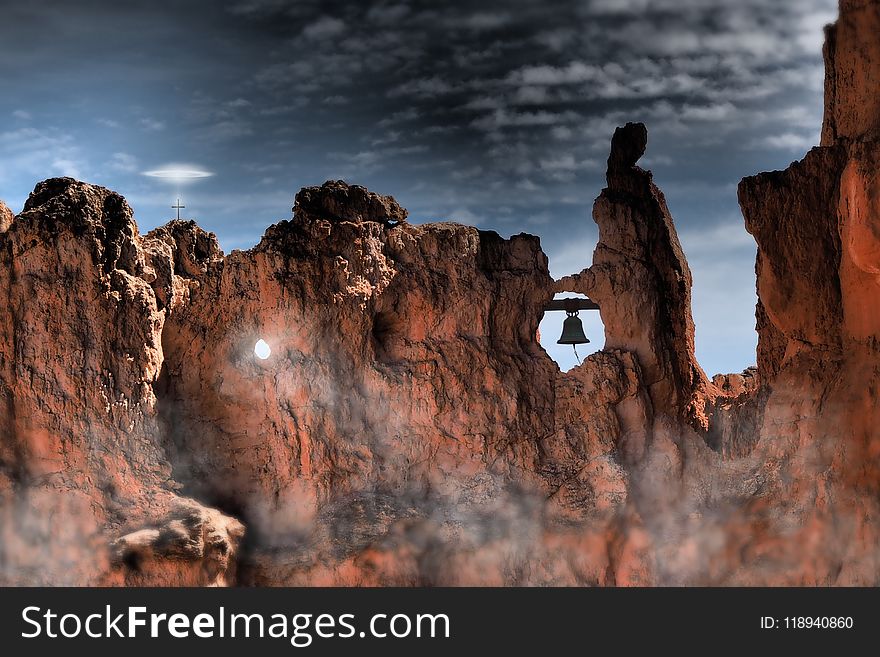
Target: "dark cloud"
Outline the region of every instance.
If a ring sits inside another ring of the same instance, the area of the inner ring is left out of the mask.
[[[0,127],[0,197],[19,207],[37,179],[69,173],[114,187],[131,198],[144,229],[166,220],[177,193],[139,175],[140,170],[178,161],[201,163],[218,175],[184,190],[188,208],[230,248],[254,244],[267,224],[287,216],[295,189],[336,175],[397,196],[416,221],[449,217],[508,234],[526,230],[540,234],[556,276],[588,266],[596,232],[589,215],[592,201],[602,187],[604,163],[613,128],[629,120],[644,120],[650,129],[649,164],[666,193],[694,268],[699,352],[709,370],[734,370],[754,361],[752,246],[736,209],[735,184],[743,175],[784,166],[817,141],[821,116],[821,26],[834,18],[835,0],[738,0],[534,0],[340,2],[311,0],[149,1],[114,3],[89,0],[24,3],[2,0]]]

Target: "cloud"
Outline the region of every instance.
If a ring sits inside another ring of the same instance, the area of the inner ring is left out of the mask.
[[[385,127],[401,123],[415,121],[421,116],[418,110],[412,107],[397,111],[381,119],[377,124],[381,127]]]
[[[683,120],[691,119],[701,121],[719,122],[729,119],[737,113],[737,109],[732,103],[726,102],[724,103],[709,105],[685,105],[681,108],[680,115]]]
[[[81,179],[86,178],[90,170],[87,159],[83,155],[73,135],[54,128],[42,129],[31,127],[26,127],[18,129],[0,132],[0,182],[6,190],[17,184],[24,185],[18,196],[24,196],[33,186],[34,182],[54,176],[69,176]],[[7,193],[9,201],[18,204],[18,197]]]
[[[513,112],[500,109],[474,120],[471,125],[481,130],[494,131],[504,128],[517,127],[556,126],[560,124],[577,122],[581,116],[572,111],[552,112],[543,110],[531,112]]]
[[[400,21],[410,13],[410,8],[404,4],[387,5],[373,6],[367,11],[366,18],[372,22],[383,25],[394,24]]]
[[[232,5],[229,9],[230,13],[237,15],[248,16],[259,16],[276,13],[284,13],[290,6],[289,0],[243,0]]]
[[[449,220],[467,225],[476,226],[480,224],[480,217],[471,210],[464,207],[457,207],[448,213]]]
[[[538,163],[539,169],[553,177],[563,180],[570,180],[577,171],[586,170],[600,170],[603,165],[591,159],[580,160],[570,153],[559,153],[545,159],[540,159]]]
[[[401,132],[393,130],[390,130],[381,137],[375,138],[369,143],[374,146],[384,145],[394,143],[400,140],[401,136]]]
[[[594,80],[598,77],[599,67],[579,61],[573,61],[564,66],[532,65],[521,68],[508,76],[508,80],[514,84],[537,85],[550,85],[584,83]]]
[[[525,86],[517,89],[512,102],[518,105],[535,105],[546,104],[552,99],[546,87],[538,86]]]
[[[818,130],[811,133],[800,134],[791,132],[768,136],[760,139],[752,140],[749,144],[749,148],[754,149],[764,149],[781,150],[795,152],[804,152],[819,144],[819,139]]]
[[[743,252],[750,257],[754,256],[756,246],[754,238],[745,230],[743,216],[736,214],[731,214],[708,226],[687,227],[680,232],[680,241],[693,262],[702,259],[712,261],[721,253]]]
[[[137,158],[130,154],[122,152],[115,152],[105,166],[112,171],[131,173],[138,170],[138,162]]]
[[[233,118],[219,121],[207,127],[203,135],[206,138],[213,140],[218,140],[235,139],[250,136],[254,134],[254,128],[250,122]]]
[[[479,12],[469,15],[460,21],[460,25],[468,29],[479,32],[498,29],[507,25],[511,22],[511,17],[509,13],[505,12]]]
[[[143,129],[152,132],[156,132],[164,130],[166,126],[165,122],[161,121],[148,117],[140,119],[139,124]]]
[[[318,40],[327,39],[341,35],[346,31],[346,25],[344,21],[333,17],[324,16],[304,28],[302,32],[303,37],[310,40]]]
[[[330,154],[338,163],[333,170],[338,173],[329,175],[328,179],[336,177],[348,180],[355,179],[366,176],[386,168],[390,165],[403,166],[396,160],[410,156],[421,155],[428,152],[428,146],[418,144],[406,146],[387,146],[351,153],[337,152]]]
[[[438,76],[431,76],[433,77],[416,79],[408,81],[395,87],[388,92],[388,97],[412,96],[423,99],[436,97],[450,93],[454,90],[453,86]]]
[[[16,119],[26,121],[31,119],[32,115],[28,112],[24,110],[19,109],[12,112],[12,116]]]
[[[322,103],[326,105],[330,105],[337,106],[347,105],[350,103],[350,99],[345,96],[337,94],[338,95],[333,95],[327,96],[322,99]]]
[[[555,52],[562,52],[576,41],[577,37],[576,31],[569,27],[539,32],[534,38],[538,43]]]

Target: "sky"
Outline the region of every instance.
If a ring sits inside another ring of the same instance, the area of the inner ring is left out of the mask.
[[[525,232],[539,235],[556,278],[588,268],[598,236],[590,208],[604,185],[604,168],[614,127],[632,120],[648,125],[650,146],[640,165],[651,170],[665,194],[693,273],[697,355],[708,374],[739,371],[755,363],[754,240],[745,232],[735,190],[741,177],[784,167],[818,143],[822,114],[822,27],[836,17],[836,0],[518,0],[469,2],[408,0],[344,2],[300,0],[129,0],[124,3],[89,0],[0,1],[0,197],[17,212],[38,181],[63,174],[112,188],[128,198],[142,232],[167,222],[178,194],[186,206],[183,216],[216,233],[225,251],[255,245],[268,225],[290,217],[294,194],[302,187],[340,178],[395,197],[410,213],[410,221],[453,220],[510,235]],[[215,175],[180,188],[142,173],[182,162]],[[565,314],[552,312],[541,325],[542,342],[564,370],[576,363],[570,347],[554,345]],[[580,356],[602,347],[602,326],[596,313],[581,313],[592,341]]]

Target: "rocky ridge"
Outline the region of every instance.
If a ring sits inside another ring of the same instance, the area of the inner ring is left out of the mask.
[[[738,190],[747,229],[758,243],[757,368],[708,380],[695,358],[689,269],[662,193],[638,163],[648,144],[644,125],[626,124],[612,138],[606,186],[593,207],[600,238],[591,265],[579,274],[553,281],[537,237],[500,235],[450,223],[412,225],[395,199],[335,180],[297,193],[292,219],[270,227],[257,247],[224,255],[215,237],[192,222],[175,221],[141,236],[127,202],[115,192],[66,178],[40,182],[17,217],[0,203],[0,562],[3,584],[230,585],[467,585],[613,585],[714,584],[876,585],[880,581],[878,421],[880,240],[876,154],[880,111],[873,100],[880,63],[872,27],[880,23],[880,1],[844,1],[826,45],[826,113],[822,144],[788,169],[745,179]],[[601,305],[607,347],[563,374],[538,344],[536,334],[545,304],[559,291],[586,293]],[[268,360],[252,354],[258,338],[272,346]]]

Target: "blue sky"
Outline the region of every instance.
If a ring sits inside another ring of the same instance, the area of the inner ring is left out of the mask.
[[[694,305],[698,355],[707,373],[738,371],[754,363],[754,241],[744,232],[735,189],[742,176],[784,167],[818,143],[822,111],[822,26],[836,17],[835,0],[630,0],[438,2],[411,0],[349,3],[275,0],[98,2],[91,0],[20,3],[1,0],[0,195],[16,212],[38,180],[65,174],[113,188],[129,198],[143,232],[167,221],[178,192],[188,207],[185,214],[217,234],[225,250],[253,246],[268,225],[288,216],[297,189],[338,177],[396,197],[417,222],[448,218],[509,235],[524,232],[540,235],[554,275],[561,276],[588,267],[597,237],[590,206],[603,187],[604,165],[614,127],[631,120],[648,124],[650,144],[643,162],[665,193],[694,275]],[[190,163],[213,172],[215,176],[179,190],[141,173],[174,162]],[[550,352],[565,368],[574,363],[570,349],[554,346],[563,317],[553,316],[541,328]],[[587,329],[601,348],[601,326],[590,316]]]

